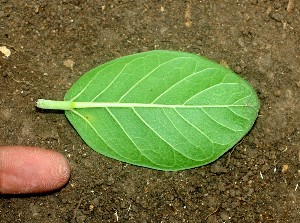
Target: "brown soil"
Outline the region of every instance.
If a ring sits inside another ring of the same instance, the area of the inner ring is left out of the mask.
[[[6,46],[12,53],[6,59],[1,52],[0,63],[0,145],[26,145],[43,147],[59,151],[67,157],[71,164],[73,172],[69,184],[61,190],[47,195],[35,196],[6,196],[0,198],[0,222],[80,222],[268,222],[300,222],[300,147],[300,3],[296,0],[225,0],[221,1],[171,0],[86,0],[34,1],[0,0],[0,46]],[[261,102],[260,114],[251,132],[233,149],[217,161],[206,166],[180,172],[162,172],[123,163],[101,156],[86,146],[61,112],[44,112],[34,108],[37,98],[62,99],[66,91],[83,73],[100,64],[121,56],[154,49],[165,49],[197,53],[227,65],[252,84],[257,91]],[[76,65],[68,64],[66,60],[73,60]]]

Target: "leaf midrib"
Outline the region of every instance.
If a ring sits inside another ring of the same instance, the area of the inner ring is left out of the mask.
[[[254,105],[242,104],[238,104],[218,105],[180,105],[174,104],[176,105],[170,104],[155,104],[135,103],[125,103],[105,102],[72,102],[72,108],[113,108],[111,107],[120,108],[174,108],[172,109],[179,108],[221,108],[242,107],[250,107],[254,108],[255,106]]]

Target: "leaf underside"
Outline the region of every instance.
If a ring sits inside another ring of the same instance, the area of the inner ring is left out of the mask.
[[[84,102],[105,102],[117,104],[113,107],[83,108],[66,111],[66,116],[85,142],[96,151],[106,156],[122,161],[141,166],[162,170],[171,171],[191,168],[207,164],[217,159],[239,141],[251,128],[257,116],[259,103],[256,93],[248,83],[230,70],[202,57],[193,54],[180,52],[159,50],[136,54],[119,58],[99,66],[84,74],[70,89],[65,96],[65,101]],[[123,106],[125,102],[128,106]]]

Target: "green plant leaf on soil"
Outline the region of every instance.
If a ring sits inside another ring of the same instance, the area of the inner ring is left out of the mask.
[[[217,159],[236,144],[251,128],[257,116],[259,108],[259,102],[256,94],[252,87],[243,79],[228,69],[207,59],[194,54],[181,52],[157,50],[127,56],[116,59],[92,69],[81,77],[67,92],[63,101],[38,100],[37,107],[49,109],[64,109],[67,118],[85,142],[96,151],[106,156],[122,161],[141,166],[162,170],[171,171],[191,168],[207,164]]]

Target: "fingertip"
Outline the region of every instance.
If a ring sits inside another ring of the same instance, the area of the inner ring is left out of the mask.
[[[41,193],[57,190],[63,187],[69,180],[71,172],[70,166],[66,158],[61,154],[55,151],[33,147],[15,146],[0,146],[0,194],[18,194]]]

